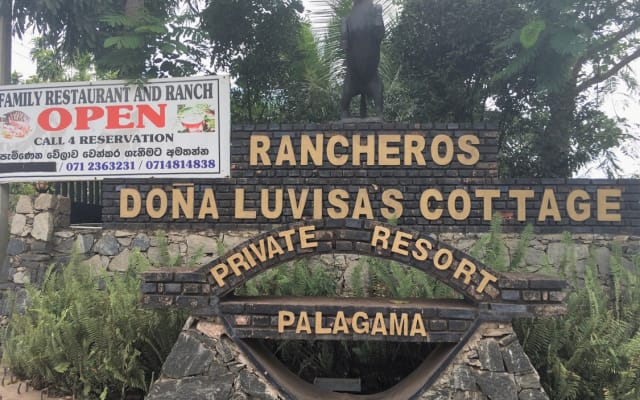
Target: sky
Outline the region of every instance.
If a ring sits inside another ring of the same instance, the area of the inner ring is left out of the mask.
[[[631,126],[630,133],[637,137],[637,141],[626,143],[624,147],[628,154],[635,155],[636,159],[625,155],[621,150],[617,152],[622,170],[622,177],[640,176],[640,98],[629,95],[625,88],[621,88],[616,92],[610,95],[604,100],[603,109],[610,116],[620,116],[626,118]],[[14,37],[12,52],[12,71],[18,71],[25,77],[35,74],[35,65],[30,59],[31,39],[25,37],[24,41]],[[594,164],[578,172],[575,177],[602,178],[606,177],[603,171],[598,170]],[[326,11],[312,6],[313,0],[306,0],[307,14],[318,12],[322,13]],[[640,78],[640,60],[636,60],[632,65],[633,72]]]

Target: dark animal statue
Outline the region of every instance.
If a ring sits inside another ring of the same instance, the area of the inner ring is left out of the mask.
[[[360,117],[367,118],[367,98],[372,98],[374,102],[377,116],[381,118],[383,109],[383,85],[378,72],[378,68],[380,60],[380,45],[384,35],[384,25],[381,6],[373,4],[372,0],[354,0],[354,5],[348,16],[342,21],[341,32],[341,42],[346,55],[346,71],[341,102],[342,118],[350,117],[349,109],[352,98],[357,95],[361,95],[360,108]]]

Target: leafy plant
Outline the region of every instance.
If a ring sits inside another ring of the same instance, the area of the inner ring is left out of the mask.
[[[309,264],[306,260],[302,259],[292,263],[279,266],[270,270],[265,273],[246,282],[244,286],[236,290],[236,294],[252,296],[265,295],[288,296],[336,296],[338,288],[338,276],[337,272],[328,269],[318,264]]]
[[[369,268],[369,285],[370,295],[379,297],[400,298],[454,298],[458,297],[451,287],[444,283],[436,279],[431,277],[424,272],[411,267],[407,267],[394,262],[377,258],[367,258],[366,262]]]
[[[180,254],[172,255],[170,251],[169,242],[167,237],[164,231],[158,230],[156,233],[156,238],[159,255],[157,259],[150,262],[156,267],[167,268],[176,268],[180,267],[193,268],[197,266],[199,260],[204,256],[204,250],[202,246],[198,247],[188,260],[184,260]]]
[[[528,356],[540,374],[542,383],[550,398],[559,400],[588,399],[606,399],[625,400],[638,399],[640,395],[640,273],[640,257],[636,254],[632,266],[624,267],[619,246],[614,246],[611,262],[611,276],[609,282],[604,282],[597,276],[597,268],[593,255],[587,264],[583,282],[578,278],[573,241],[570,234],[564,234],[565,252],[555,270],[569,281],[572,290],[567,299],[567,314],[562,318],[548,318],[515,320],[514,327]],[[522,234],[510,263],[502,255],[504,243],[500,221],[496,216],[492,224],[490,233],[482,238],[474,248],[474,252],[484,253],[484,262],[498,270],[515,270],[526,253],[526,245],[531,237],[531,228],[527,228]]]
[[[564,318],[527,320],[516,322],[517,332],[528,355],[539,372],[546,391],[553,399],[607,399],[626,400],[637,399],[640,395],[640,289],[639,281],[640,267],[637,257],[632,268],[628,269],[622,266],[620,251],[616,249],[611,260],[612,269],[611,288],[597,278],[597,267],[592,256],[587,266],[583,284],[577,281],[574,274],[566,275],[574,289],[567,299],[568,312]]]
[[[180,330],[184,316],[176,311],[154,310],[143,309],[140,305],[140,272],[149,265],[139,252],[133,251],[128,269],[124,274],[97,275],[87,266],[82,263],[75,251],[66,267],[49,267],[41,288],[27,286],[27,305],[23,314],[13,312],[3,338],[4,361],[19,377],[29,380],[35,387],[45,387],[86,399],[121,399],[130,391],[144,392],[153,376],[158,374],[162,361],[170,351]]]

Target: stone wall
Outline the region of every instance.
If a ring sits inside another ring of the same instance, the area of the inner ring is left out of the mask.
[[[231,340],[223,325],[217,320],[189,320],[163,367],[161,378],[152,385],[147,400],[166,399],[184,399],[195,400],[215,398],[234,399],[348,399],[353,397],[318,391],[316,387],[300,382],[290,374],[279,371],[271,364],[274,360],[248,356],[241,349],[242,343]],[[518,341],[510,324],[484,323],[453,357],[452,361],[438,374],[420,373],[410,379],[416,381],[417,390],[409,389],[401,395],[397,391],[377,398],[414,398],[422,400],[544,400],[549,398],[541,387],[539,377]]]
[[[179,257],[186,262],[197,256],[194,267],[203,265],[213,260],[223,252],[255,236],[257,231],[220,231],[215,229],[191,230],[178,229],[161,231],[89,228],[78,226],[69,226],[69,202],[67,198],[45,194],[33,198],[21,195],[11,220],[11,235],[8,248],[8,265],[2,278],[9,283],[8,287],[21,287],[27,282],[40,282],[43,273],[51,263],[64,263],[68,260],[74,246],[90,267],[98,271],[122,271],[127,268],[129,256],[134,249],[139,250],[153,266],[162,264],[161,234],[166,238],[168,254],[174,259]],[[601,279],[606,282],[611,272],[611,259],[614,244],[619,245],[622,252],[624,266],[630,267],[634,256],[640,249],[640,236],[587,234],[571,234],[572,251],[569,255],[575,257],[579,275],[583,274],[591,256]],[[528,244],[527,253],[519,270],[525,272],[540,272],[553,274],[565,256],[564,236],[560,234],[537,234]],[[471,233],[434,233],[435,238],[460,250],[469,253],[476,242],[487,234]],[[339,266],[343,277],[350,275],[349,267],[359,257],[354,255],[320,256],[319,261],[325,263],[328,267]],[[504,234],[506,261],[510,261],[516,250],[520,234]]]
[[[153,265],[162,263],[162,240],[157,232],[151,231],[101,229],[69,225],[69,200],[44,193],[35,198],[21,196],[11,220],[11,236],[8,249],[9,265],[6,277],[20,300],[23,285],[28,282],[39,282],[50,263],[66,263],[75,247],[90,267],[98,271],[121,271],[127,268],[129,255],[137,248]],[[237,347],[236,343],[219,330],[220,326],[208,321],[205,325],[191,321],[164,367],[162,379],[153,386],[149,399],[161,398],[158,393],[181,393],[174,398],[203,399],[213,395],[225,398],[250,399],[254,398],[277,399],[285,397]],[[450,399],[507,399],[534,400],[547,398],[540,388],[538,376],[524,354],[509,324],[483,324],[429,389],[420,395],[423,400]],[[196,231],[175,229],[163,232],[170,256],[187,259],[200,254],[196,267],[213,260],[225,249],[230,249],[256,235],[255,231],[222,232],[214,229]],[[573,234],[570,239],[579,274],[583,273],[591,253],[600,278],[606,281],[611,271],[611,258],[614,242],[619,244],[625,265],[630,266],[640,247],[640,237],[624,235]],[[528,244],[528,253],[520,270],[530,272],[546,272],[562,262],[566,248],[563,235],[536,235]],[[436,238],[467,253],[484,234],[439,233]],[[332,255],[319,258],[329,267],[340,266],[344,278],[358,256],[350,255]],[[518,234],[505,234],[507,262],[513,255],[519,238]],[[194,330],[194,324],[207,329]]]
[[[25,293],[20,289],[29,282],[39,282],[46,268],[53,262],[66,261],[66,257],[59,258],[61,254],[70,254],[63,249],[68,246],[65,239],[76,240],[77,234],[69,231],[70,203],[68,198],[47,194],[43,194],[34,199],[27,196],[20,196],[16,206],[15,211],[10,220],[10,239],[8,243],[7,253],[8,257],[0,277],[3,289],[16,290],[19,299],[23,297]],[[0,309],[4,315],[8,312],[4,300]]]
[[[162,261],[161,235],[166,238],[169,255],[173,258],[180,257],[185,261],[198,257],[194,267],[208,263],[225,251],[255,236],[257,231],[221,231],[214,229],[192,230],[119,230],[69,226],[69,201],[65,198],[43,193],[35,198],[21,195],[11,220],[11,235],[8,248],[9,264],[6,279],[11,283],[19,286],[27,282],[39,282],[43,271],[53,262],[62,263],[67,261],[74,247],[94,270],[121,271],[127,268],[129,255],[136,248],[154,265],[160,265]],[[640,249],[640,236],[602,234],[572,234],[571,238],[572,250],[571,256],[575,257],[579,275],[584,274],[584,269],[592,255],[600,277],[606,281],[611,271],[611,259],[614,243],[620,246],[623,258],[623,264],[630,268],[633,258]],[[519,270],[525,272],[537,272],[552,273],[561,264],[566,252],[563,234],[537,234],[528,244],[527,253]],[[487,234],[473,233],[434,233],[435,238],[460,250],[469,253],[476,242]],[[358,257],[353,255],[322,256],[321,261],[329,266],[340,265],[348,276],[348,267]],[[506,262],[510,262],[515,253],[520,234],[504,234]]]

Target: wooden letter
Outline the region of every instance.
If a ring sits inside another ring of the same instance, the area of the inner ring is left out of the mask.
[[[389,241],[391,234],[391,229],[381,226],[376,226],[373,233],[371,243],[371,247],[377,247],[380,241],[383,249],[388,249]]]
[[[435,136],[431,144],[431,155],[433,160],[435,164],[442,166],[448,165],[452,162],[454,154],[454,144],[452,139],[448,135],[440,134]],[[445,148],[445,152],[444,156],[440,156],[440,144],[444,144]]]
[[[373,219],[373,210],[372,210],[367,190],[366,188],[360,188],[357,195],[353,211],[352,218],[357,219],[364,215],[365,218],[369,219]]]
[[[270,140],[268,136],[264,135],[252,135],[250,139],[250,166],[258,166],[258,157],[264,166],[272,165],[268,153],[270,146]]]
[[[215,219],[219,219],[219,216],[215,197],[214,192],[212,188],[206,188],[203,195],[203,198],[198,216],[198,219],[204,219],[207,215],[211,215]]]
[[[472,275],[475,273],[477,268],[475,264],[465,258],[463,258],[458,265],[456,270],[453,275],[453,279],[459,279],[461,275],[464,275],[464,284],[467,285],[471,282]]]
[[[413,236],[409,233],[398,231],[395,235],[391,251],[398,254],[405,256],[409,254],[408,250],[409,242],[403,239],[412,240]]]
[[[445,248],[442,248],[436,252],[433,262],[436,269],[443,271],[449,269],[453,262],[453,255],[451,251]],[[446,261],[444,263],[442,260],[443,257],[446,257]]]
[[[369,328],[368,315],[363,312],[354,312],[352,319],[352,328],[354,333],[359,334],[369,334]],[[359,324],[358,320],[362,320],[362,325]]]
[[[240,219],[256,219],[256,210],[245,210],[244,206],[245,190],[244,188],[235,188],[235,218]]]
[[[481,142],[477,136],[468,134],[461,136],[458,141],[458,145],[461,151],[467,155],[458,154],[457,157],[458,160],[462,165],[469,166],[475,165],[480,160],[480,154],[478,149],[476,146]]]
[[[430,199],[433,198],[437,201],[442,201],[443,199],[442,193],[436,189],[427,189],[422,193],[420,201],[420,210],[423,217],[428,220],[437,220],[441,218],[443,211],[442,209],[438,209],[432,212],[429,207],[430,205]]]
[[[561,218],[554,192],[552,188],[548,188],[544,190],[539,212],[538,219],[539,222],[544,222],[548,217],[552,217],[555,222],[561,221]]]
[[[381,213],[382,217],[388,220],[396,219],[401,217],[403,213],[403,206],[401,201],[403,197],[402,193],[396,189],[387,189],[382,194],[382,202],[386,207],[381,208]]]
[[[187,195],[186,200],[183,193],[179,188],[173,188],[172,193],[172,218],[177,220],[180,216],[180,211],[184,212],[185,217],[189,219],[193,219],[195,206],[194,205],[194,187],[190,185],[187,189]]]
[[[300,242],[301,248],[304,249],[310,248],[314,248],[318,247],[318,241],[312,241],[316,238],[315,235],[315,226],[304,226],[299,228]]]
[[[224,278],[228,276],[229,272],[229,269],[226,264],[222,263],[220,263],[210,269],[210,272],[215,280],[219,287],[223,287],[225,285]]]
[[[279,146],[275,164],[277,166],[282,166],[286,162],[291,166],[296,166],[296,162],[295,153],[291,139],[291,137],[287,135],[281,137],[280,145]]]
[[[471,210],[471,200],[469,195],[466,190],[460,189],[455,189],[450,193],[448,200],[448,209],[449,213],[454,220],[465,220],[469,217]],[[459,212],[456,206],[457,199],[462,199],[462,208]]]
[[[590,218],[591,214],[591,208],[590,203],[586,202],[582,203],[578,203],[578,206],[576,210],[576,204],[577,200],[589,200],[590,198],[589,194],[585,191],[580,189],[578,190],[574,190],[569,193],[567,197],[567,213],[572,221],[576,221],[581,222],[586,220]]]
[[[423,152],[426,146],[426,141],[424,136],[416,134],[408,134],[404,136],[404,165],[409,166],[413,165],[413,161],[415,158],[416,165],[425,166],[426,162]]]
[[[521,222],[526,220],[526,200],[534,197],[534,190],[517,189],[509,190],[509,197],[517,199],[517,220]]]
[[[120,218],[135,218],[140,214],[141,210],[141,196],[139,191],[135,189],[129,188],[123,188],[120,192]],[[132,201],[132,206],[130,209],[128,206],[129,199],[133,200]]]
[[[168,199],[165,191],[159,188],[155,188],[150,191],[147,195],[146,202],[146,207],[148,215],[152,218],[160,218],[166,214],[167,210],[168,203]],[[154,208],[154,201],[155,197],[159,199],[159,205],[158,209]]]
[[[609,197],[617,198],[619,199],[622,195],[621,189],[617,188],[613,189],[597,189],[597,220],[604,222],[621,222],[621,215],[619,212],[621,208],[621,205],[619,201],[615,201],[609,202]],[[609,211],[619,211],[613,214]]]
[[[485,289],[489,282],[497,282],[497,277],[494,275],[483,269],[482,268],[479,272],[483,277],[483,278],[480,283],[476,289],[477,293],[482,293]]]
[[[285,328],[288,327],[293,326],[293,325],[295,321],[295,314],[292,312],[288,311],[284,311],[280,310],[278,314],[278,333],[283,333]]]
[[[481,198],[483,201],[483,220],[488,221],[492,221],[493,211],[493,199],[500,198],[500,190],[495,189],[476,189],[475,196]]]

